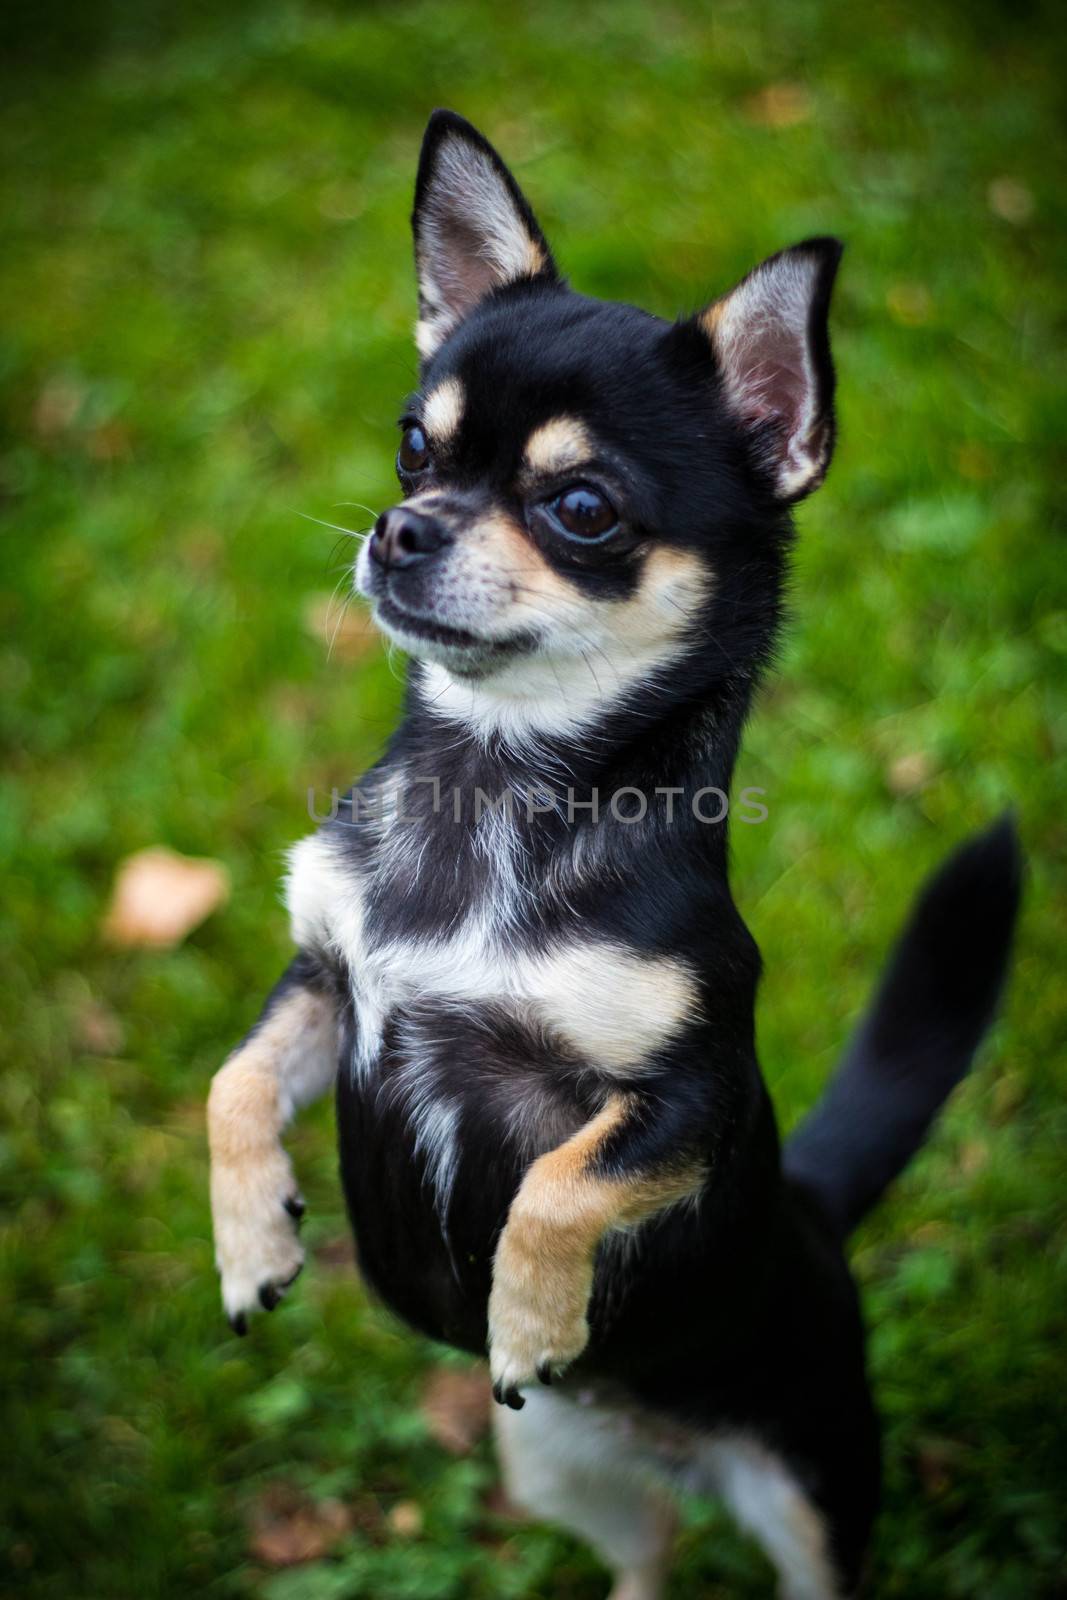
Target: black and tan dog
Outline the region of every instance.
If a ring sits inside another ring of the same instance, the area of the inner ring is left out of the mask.
[[[578,295],[564,283],[529,206],[494,150],[462,118],[438,112],[426,131],[414,206],[422,383],[405,408],[397,465],[405,499],[381,516],[357,563],[357,580],[384,631],[413,657],[404,722],[346,810],[293,850],[288,896],[298,953],[252,1033],[216,1076],[210,1099],[213,1210],[225,1308],[239,1332],[256,1306],[272,1309],[301,1266],[299,1194],[279,1136],[295,1109],[336,1084],[343,1178],[365,1277],[403,1318],[430,1335],[491,1358],[504,1466],[515,1499],[583,1535],[617,1574],[615,1600],[652,1600],[661,1593],[671,1536],[671,1486],[720,1495],[769,1553],[788,1596],[824,1600],[855,1590],[879,1493],[879,1434],[865,1376],[862,1325],[842,1240],[919,1144],[935,1111],[968,1066],[1002,982],[1018,892],[1017,843],[1007,822],[962,849],[924,892],[873,1007],[828,1093],[782,1159],[752,1037],[759,956],[728,889],[726,826],[709,794],[728,791],[742,726],[779,627],[792,504],[822,482],[835,440],[827,314],[840,245],[818,238],[777,254],[700,315],[677,322]]]

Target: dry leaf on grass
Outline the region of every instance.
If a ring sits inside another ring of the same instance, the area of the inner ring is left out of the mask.
[[[529,1520],[529,1515],[524,1509],[508,1498],[506,1490],[500,1482],[494,1481],[486,1490],[481,1497],[482,1510],[493,1517],[512,1522],[525,1522]]]
[[[75,1038],[81,1048],[93,1054],[104,1056],[113,1056],[121,1053],[124,1042],[124,1028],[118,1016],[104,1005],[93,999],[88,999],[77,1010],[73,1018]]]
[[[484,1369],[463,1370],[442,1366],[432,1372],[423,1389],[420,1405],[423,1418],[432,1437],[445,1449],[455,1455],[467,1455],[488,1428],[490,1412],[490,1388],[488,1375]]]
[[[331,1271],[349,1273],[357,1270],[357,1262],[355,1253],[354,1242],[350,1235],[344,1235],[331,1239],[325,1240],[314,1247],[314,1253],[317,1264]]]
[[[389,1512],[387,1519],[390,1530],[399,1537],[407,1539],[418,1537],[422,1532],[424,1519],[422,1510],[416,1502],[408,1500],[399,1502]]]
[[[133,452],[133,435],[128,425],[117,420],[100,423],[85,436],[85,450],[93,460],[108,462],[131,459]]]
[[[745,114],[751,122],[771,128],[784,128],[794,126],[806,121],[812,116],[813,108],[811,97],[808,91],[802,84],[794,82],[779,82],[768,85],[748,98],[745,103]]]
[[[950,1490],[963,1452],[959,1444],[953,1440],[930,1438],[921,1443],[916,1455],[917,1474],[926,1496],[931,1499],[939,1499]]]
[[[229,875],[223,864],[209,859],[185,857],[165,847],[152,847],[128,856],[119,869],[101,931],[110,942],[125,947],[169,948],[177,944],[227,900],[229,893]]]
[[[381,645],[381,637],[364,605],[358,601],[337,595],[319,594],[311,597],[305,605],[303,619],[307,633],[324,644],[331,657],[344,661],[354,661],[362,658]]]
[[[88,395],[85,386],[70,376],[56,375],[48,380],[40,392],[34,405],[33,420],[36,431],[42,439],[49,440],[66,431],[73,425]]]
[[[326,1555],[353,1526],[353,1516],[349,1509],[338,1499],[311,1500],[292,1485],[276,1484],[267,1489],[253,1509],[250,1519],[249,1553],[257,1560],[271,1567],[287,1567],[317,1560]]]
[[[886,773],[887,782],[892,793],[902,797],[919,791],[927,785],[935,773],[935,765],[930,755],[921,749],[902,755],[891,762]]]
[[[1033,215],[1035,207],[1033,194],[1025,184],[1014,178],[1006,176],[992,180],[987,189],[987,202],[990,210],[1000,218],[1015,225],[1020,225],[1030,220]]]
[[[957,1159],[958,1170],[966,1177],[970,1177],[982,1171],[988,1164],[990,1157],[990,1148],[985,1140],[973,1139],[964,1142],[960,1147]]]
[[[56,998],[68,1020],[71,1039],[77,1049],[102,1056],[116,1056],[121,1053],[125,1040],[125,1032],[122,1021],[110,1008],[97,998],[83,975],[73,971],[65,971],[56,978]]]

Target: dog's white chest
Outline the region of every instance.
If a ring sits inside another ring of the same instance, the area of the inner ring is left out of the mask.
[[[447,934],[401,939],[383,938],[368,922],[366,889],[356,872],[338,856],[327,835],[316,834],[300,842],[291,853],[288,900],[294,939],[300,947],[342,957],[349,971],[359,1027],[359,1060],[365,1067],[377,1056],[386,1019],[412,1002],[435,1002],[473,1010],[484,1004],[502,1005],[529,1019],[531,1025],[554,1032],[568,1049],[607,1073],[636,1072],[698,1013],[696,978],[683,961],[645,954],[603,937],[559,939],[525,952],[503,938],[491,913],[475,912]]]

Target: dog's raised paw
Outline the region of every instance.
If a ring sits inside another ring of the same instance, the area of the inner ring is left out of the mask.
[[[520,1391],[538,1384],[549,1385],[561,1377],[587,1346],[589,1330],[585,1314],[586,1296],[583,1283],[574,1295],[531,1300],[522,1290],[496,1276],[490,1302],[490,1364],[494,1397],[498,1403],[519,1410],[524,1403]],[[572,1302],[563,1315],[552,1318],[545,1307],[552,1303],[562,1311],[568,1299]]]
[[[298,1229],[306,1208],[296,1188],[288,1158],[280,1145],[274,1151],[240,1163],[213,1163],[211,1185],[216,1261],[220,1276],[223,1306],[233,1331],[239,1335],[247,1333],[249,1316],[258,1310],[273,1311],[302,1269],[305,1255],[298,1238]]]

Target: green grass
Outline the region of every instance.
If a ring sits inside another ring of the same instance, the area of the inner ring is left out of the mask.
[[[1063,582],[1064,68],[1050,9],[815,1],[682,7],[452,4],[51,4],[9,12],[2,106],[3,500],[0,711],[6,754],[1,810],[4,1037],[0,1339],[8,1592],[37,1597],[263,1596],[265,1600],[602,1595],[604,1577],[568,1539],[504,1522],[492,1509],[489,1451],[453,1462],[429,1440],[414,1401],[431,1352],[366,1303],[351,1275],[314,1262],[284,1309],[238,1344],[221,1321],[211,1258],[201,1106],[209,1077],[287,957],[277,885],[282,848],[306,831],[305,790],[348,781],[372,758],[395,714],[400,684],[382,652],[331,661],[304,617],[343,575],[334,534],[300,517],[367,520],[338,502],[389,503],[396,408],[414,379],[407,210],[421,126],[434,103],[456,105],[501,142],[580,288],[669,312],[696,307],[773,249],[813,232],[838,231],[849,243],[834,314],[843,436],[829,485],[803,512],[790,646],[751,727],[738,781],[767,788],[768,824],[736,831],[736,893],[767,958],[759,1019],[764,1067],[787,1125],[816,1095],[919,878],[957,839],[1015,803],[1030,860],[1028,897],[1006,1014],[931,1146],[855,1243],[887,1436],[887,1504],[877,1537],[874,1594],[995,1600],[1061,1595],[1067,1585],[1063,1368],[1067,1297],[1064,819],[1067,734],[1067,593]],[[117,863],[154,842],[227,863],[233,900],[174,952],[115,954],[97,932]],[[277,1479],[363,1508],[336,1556],[272,1574],[248,1555],[247,1508]],[[767,1594],[766,1569],[713,1515],[691,1512],[672,1596]],[[326,1109],[303,1120],[292,1141],[319,1246],[344,1232]],[[421,1538],[391,1532],[389,1509],[414,1499],[426,1518]],[[83,1042],[91,1004],[120,1019],[123,1038]],[[805,91],[769,102],[794,113],[777,126],[760,91],[785,82]],[[926,781],[907,789],[898,762],[921,754]]]

